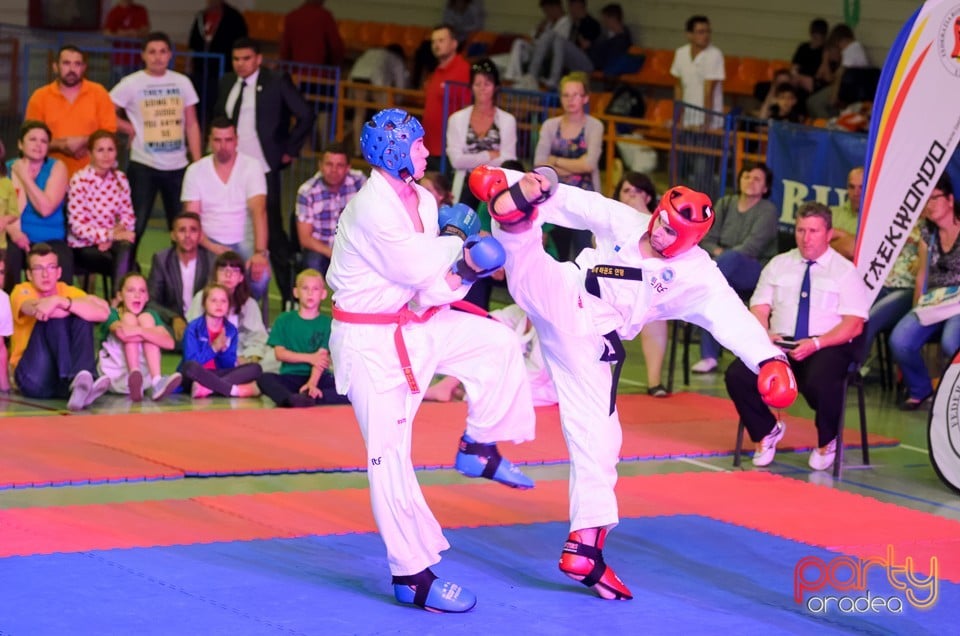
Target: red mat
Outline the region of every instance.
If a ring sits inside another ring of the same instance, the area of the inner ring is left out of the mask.
[[[709,473],[670,474],[622,478],[617,486],[622,517],[695,514],[799,542],[861,557],[886,556],[886,545],[893,545],[898,563],[911,556],[918,571],[929,574],[929,556],[937,556],[941,579],[960,583],[960,522],[878,501],[874,499],[761,472]],[[77,552],[96,549],[142,547],[375,531],[367,489],[203,497],[193,499],[63,507],[0,510],[0,556]],[[567,519],[567,483],[556,481],[540,482],[533,491],[515,491],[485,481],[423,488],[426,496],[444,527],[476,527],[563,521]]]
[[[51,417],[7,418],[0,420],[0,433],[6,432],[17,453],[35,460],[0,465],[0,488],[24,487],[54,483],[78,483],[175,477],[364,470],[366,460],[361,436],[350,406],[301,409],[216,410],[89,417]],[[732,454],[737,420],[731,401],[694,394],[678,394],[667,400],[635,395],[622,395],[618,403],[624,430],[622,453],[624,460]],[[452,467],[457,441],[463,431],[466,414],[465,403],[424,403],[415,423],[413,460],[417,467]],[[558,463],[568,459],[556,407],[538,409],[537,440],[521,445],[502,444],[503,453],[518,464]],[[809,449],[817,438],[812,422],[788,416],[789,428],[780,450]],[[896,439],[870,435],[870,445],[895,445]],[[849,445],[858,446],[859,436],[848,435]],[[31,434],[20,439],[19,432],[28,430]]]

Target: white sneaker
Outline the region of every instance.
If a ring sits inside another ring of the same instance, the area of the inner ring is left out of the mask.
[[[91,405],[95,401],[107,392],[111,385],[111,381],[109,377],[104,375],[97,378],[93,383],[89,392],[86,397],[84,407]]]
[[[756,466],[761,467],[769,465],[774,459],[776,452],[776,445],[783,437],[785,433],[785,423],[778,421],[772,431],[764,437],[760,444],[760,449],[755,452],[751,462]]]
[[[524,75],[515,82],[512,88],[519,90],[538,91],[541,89],[538,80],[533,75]]]
[[[159,376],[155,381],[152,388],[151,397],[152,401],[158,401],[170,394],[179,387],[182,380],[182,375],[178,372],[167,376]]]
[[[74,378],[70,385],[70,389],[71,393],[67,402],[67,409],[73,411],[78,411],[83,409],[87,403],[87,399],[93,384],[93,376],[88,370],[81,370]]]
[[[718,368],[718,360],[714,358],[703,358],[691,367],[691,372],[698,374],[705,374],[713,372]]]
[[[823,448],[823,452],[819,449],[815,449],[811,452],[808,463],[811,468],[815,470],[828,470],[834,463],[836,455],[837,442],[835,437]]]

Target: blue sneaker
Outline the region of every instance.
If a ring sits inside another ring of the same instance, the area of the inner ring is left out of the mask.
[[[477,442],[464,433],[460,441],[459,450],[455,462],[455,468],[464,475],[471,478],[484,477],[506,485],[513,488],[528,489],[535,487],[534,481],[525,475],[507,459],[501,456],[495,443],[484,444]]]
[[[450,581],[440,580],[430,569],[426,569],[417,574],[406,576],[393,576],[392,581],[396,600],[401,603],[414,605],[429,611],[439,613],[462,613],[470,610],[476,605],[477,599],[476,595],[470,591]]]

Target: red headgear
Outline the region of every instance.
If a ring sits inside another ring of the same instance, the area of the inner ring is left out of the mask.
[[[698,244],[711,228],[714,222],[715,216],[710,198],[704,194],[683,186],[677,186],[665,192],[651,218],[648,231],[652,233],[656,218],[660,218],[664,224],[676,232],[677,237],[675,242],[661,252],[663,256],[669,258],[684,252]]]

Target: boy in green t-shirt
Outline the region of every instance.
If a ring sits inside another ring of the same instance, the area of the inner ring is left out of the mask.
[[[322,404],[349,404],[347,397],[336,393],[334,377],[328,370],[331,361],[328,349],[332,318],[320,314],[320,305],[327,295],[324,278],[316,269],[306,269],[297,276],[294,295],[299,302],[299,310],[282,313],[276,320],[271,330],[267,344],[273,346],[277,360],[281,362],[280,373],[264,373],[257,382],[260,390],[280,407],[304,407]]]

